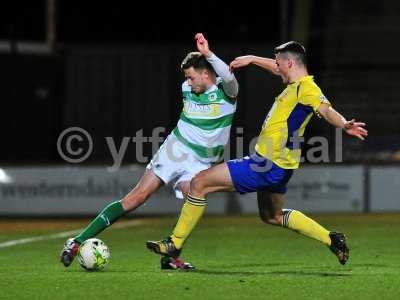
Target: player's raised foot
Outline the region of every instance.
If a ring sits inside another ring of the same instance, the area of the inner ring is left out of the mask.
[[[329,247],[332,252],[336,255],[340,263],[343,265],[346,263],[349,258],[349,249],[346,244],[346,239],[345,235],[339,232],[330,232],[331,244]]]
[[[60,260],[62,264],[66,267],[70,266],[78,252],[80,244],[73,239],[74,238],[69,238],[65,243],[60,255]]]
[[[164,255],[165,256],[169,256],[174,258],[178,258],[180,254],[181,250],[176,248],[171,238],[172,237],[167,237],[166,239],[158,241],[147,241],[146,243],[146,247],[150,250],[158,254]]]
[[[161,258],[161,269],[165,270],[168,269],[186,271],[193,271],[196,269],[195,268],[192,264],[188,262],[184,262],[181,258],[175,258],[168,256],[164,256],[162,257]]]

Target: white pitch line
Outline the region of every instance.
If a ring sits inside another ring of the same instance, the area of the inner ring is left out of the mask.
[[[0,248],[5,248],[17,245],[30,243],[33,242],[45,240],[63,238],[71,236],[80,232],[84,229],[82,228],[80,229],[79,229],[68,231],[51,234],[32,237],[14,240],[7,241],[0,243]],[[137,226],[144,224],[144,222],[140,220],[134,220],[125,222],[121,223],[118,223],[111,227],[111,229],[121,229],[130,227]]]

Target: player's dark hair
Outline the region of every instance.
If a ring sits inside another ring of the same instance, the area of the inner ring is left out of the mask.
[[[184,59],[181,64],[181,69],[184,70],[188,69],[192,67],[196,70],[206,70],[210,71],[212,74],[216,74],[212,66],[203,55],[199,52],[190,52]]]
[[[275,54],[290,54],[295,58],[296,62],[305,66],[307,65],[306,56],[306,51],[304,46],[299,43],[295,41],[290,41],[279,46],[274,49]]]

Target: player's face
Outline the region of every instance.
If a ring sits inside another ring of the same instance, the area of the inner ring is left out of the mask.
[[[288,75],[292,64],[291,60],[282,55],[278,53],[278,54],[275,55],[275,60],[283,81],[285,84],[289,82],[289,80]]]
[[[202,93],[206,91],[207,89],[207,83],[209,80],[209,76],[206,70],[196,70],[192,67],[189,68],[184,70],[185,76],[188,82],[189,86],[191,86],[192,92],[197,93]]]

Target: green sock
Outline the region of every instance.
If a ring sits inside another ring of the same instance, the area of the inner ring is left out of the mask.
[[[74,238],[77,242],[82,243],[86,240],[95,236],[112,224],[118,219],[125,214],[123,207],[120,201],[116,201],[111,203],[103,209],[93,221],[78,235]]]

